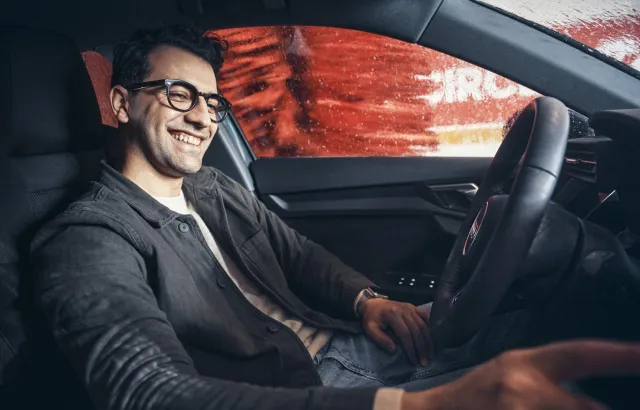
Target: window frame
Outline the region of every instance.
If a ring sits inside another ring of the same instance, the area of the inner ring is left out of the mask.
[[[612,57],[605,54],[600,51],[581,42],[571,37],[554,30],[542,24],[529,20],[509,11],[500,8],[482,0],[469,0],[471,1],[508,17],[550,36],[562,41],[571,46],[583,52],[593,56],[610,65],[630,75],[635,78],[640,80],[640,72],[628,65]]]
[[[566,106],[587,117],[599,110],[633,108],[640,106],[640,83],[639,79],[556,37],[552,36],[475,1],[465,0],[444,0],[417,42],[422,45],[448,54],[487,69],[546,95],[560,99]]]

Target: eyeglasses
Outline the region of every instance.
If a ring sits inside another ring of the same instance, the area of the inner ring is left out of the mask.
[[[137,91],[148,88],[155,87],[164,86],[168,101],[172,108],[182,112],[187,112],[193,109],[197,105],[200,95],[205,99],[211,119],[215,123],[220,123],[225,119],[232,106],[230,102],[219,94],[213,93],[208,94],[201,92],[193,85],[183,80],[171,79],[153,80],[152,81],[135,83],[123,87],[130,91]]]

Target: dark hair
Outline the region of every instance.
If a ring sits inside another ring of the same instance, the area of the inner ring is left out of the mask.
[[[190,27],[174,25],[158,29],[146,30],[140,30],[124,42],[117,44],[114,50],[113,64],[112,85],[125,85],[144,81],[151,69],[148,60],[149,53],[158,47],[163,45],[177,47],[201,57],[211,65],[217,76],[223,64],[223,53],[227,47],[226,43],[215,36],[205,35],[205,31]]]

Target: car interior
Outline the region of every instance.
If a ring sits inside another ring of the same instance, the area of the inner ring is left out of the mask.
[[[326,26],[360,30],[428,47],[488,69],[545,95],[526,106],[512,127],[495,157],[300,157],[256,158],[233,114],[223,122],[206,155],[204,165],[216,167],[244,186],[293,228],[318,243],[373,280],[392,298],[418,304],[434,301],[432,326],[439,354],[453,355],[491,344],[490,354],[457,363],[453,370],[474,366],[508,349],[585,337],[640,341],[640,327],[633,322],[640,310],[640,181],[640,73],[624,69],[521,20],[471,0],[240,0],[181,0],[85,2],[69,0],[55,2],[2,0],[0,18],[0,79],[5,97],[0,98],[0,281],[0,408],[75,408],[73,381],[78,381],[44,327],[30,295],[29,246],[36,229],[61,210],[98,175],[104,141],[116,130],[103,124],[97,97],[81,52],[94,50],[109,59],[112,46],[138,29],[181,23],[212,29],[278,25]],[[595,378],[578,383],[582,391],[617,409],[640,408],[639,378]]]

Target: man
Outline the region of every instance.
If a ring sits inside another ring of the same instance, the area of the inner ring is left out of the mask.
[[[119,124],[117,139],[111,142],[99,182],[38,233],[33,245],[36,276],[36,297],[63,352],[68,356],[97,407],[109,409],[353,409],[398,410],[460,408],[549,408],[583,408],[596,405],[556,387],[561,381],[602,371],[631,372],[640,369],[640,350],[633,346],[586,342],[506,354],[453,383],[420,393],[385,387],[417,379],[426,371],[429,341],[427,310],[383,298],[369,280],[288,227],[247,192],[217,170],[202,167],[202,158],[220,123],[228,115],[229,105],[217,92],[216,75],[222,63],[222,44],[193,30],[175,27],[139,33],[115,49],[111,105]],[[323,311],[308,308],[322,305]]]

